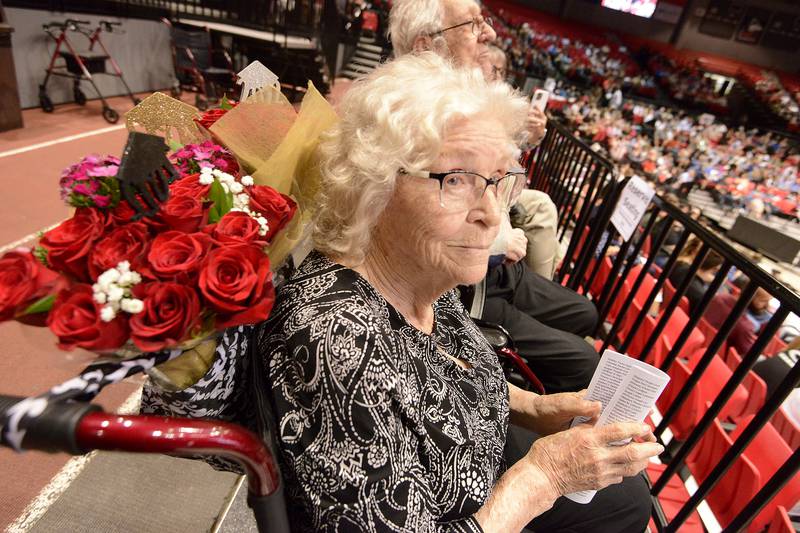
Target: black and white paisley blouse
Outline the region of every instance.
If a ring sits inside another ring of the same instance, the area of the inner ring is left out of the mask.
[[[146,387],[142,411],[184,416],[220,418],[245,425],[278,443],[291,523],[299,530],[334,531],[481,531],[472,515],[482,506],[505,466],[502,459],[508,423],[508,388],[496,356],[475,326],[452,290],[434,303],[435,326],[430,336],[414,328],[359,274],[313,252],[280,290],[271,319],[257,328],[237,328],[227,331],[218,347],[216,365],[192,388],[174,394]],[[467,362],[470,368],[459,367],[447,354]]]

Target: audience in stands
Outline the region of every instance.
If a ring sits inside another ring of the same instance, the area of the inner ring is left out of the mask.
[[[643,104],[626,104],[621,111],[605,108],[585,95],[564,108],[563,115],[582,137],[606,153],[619,165],[623,175],[638,175],[656,184],[688,194],[695,187],[708,190],[719,204],[728,209],[735,209],[743,213],[760,213],[759,207],[764,205],[764,215],[796,219],[800,186],[800,151],[785,139],[779,139],[770,133],[760,134],[754,130],[730,129],[707,114],[695,118],[684,113]]]
[[[698,269],[691,280],[685,294],[689,302],[689,311],[695,314],[699,308],[700,303],[707,290],[709,285],[717,273],[724,260],[723,257],[711,249],[703,259]],[[669,280],[676,289],[681,285],[689,274],[691,263],[696,257],[687,257],[683,260],[677,261],[669,275]]]
[[[773,314],[769,311],[770,295],[764,288],[758,288],[748,306],[746,311],[736,323],[727,340],[727,344],[735,348],[738,354],[747,354],[764,324]],[[715,295],[703,316],[711,326],[719,329],[732,310],[740,296],[724,292],[720,292]]]

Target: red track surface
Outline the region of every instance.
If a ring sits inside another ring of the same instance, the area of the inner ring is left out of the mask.
[[[23,111],[26,128],[0,133],[0,179],[2,183],[0,218],[0,246],[4,246],[62,220],[69,215],[68,209],[59,198],[58,181],[62,169],[90,153],[120,155],[128,132],[124,128],[7,156],[3,153],[78,134],[110,127],[100,116],[100,101],[90,101],[84,108],[74,105],[57,106],[54,114],[46,114],[37,109]],[[28,395],[39,393],[77,374],[91,358],[86,352],[63,353],[56,349],[50,331],[23,327],[16,323],[2,323],[0,329],[0,391],[5,394]],[[0,450],[0,508],[0,528],[4,529],[18,517],[32,500],[70,458],[65,455],[50,455],[34,452],[18,455],[6,449]],[[107,409],[116,409],[137,387],[134,381],[113,387],[100,395],[99,402]],[[114,97],[109,103],[121,114],[132,107],[132,101]]]

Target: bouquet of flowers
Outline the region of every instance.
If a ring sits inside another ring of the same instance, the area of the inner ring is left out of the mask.
[[[294,200],[269,186],[256,184],[251,176],[243,173],[232,152],[211,140],[176,147],[168,157],[180,176],[169,185],[169,196],[152,218],[137,218],[135,211],[121,196],[117,173],[121,161],[114,156],[89,156],[65,170],[60,179],[61,197],[75,209],[73,216],[42,235],[33,249],[14,249],[0,257],[0,321],[13,320],[46,326],[56,335],[60,349],[82,348],[96,353],[128,356],[167,349],[189,349],[228,327],[259,322],[268,317],[275,297],[267,247],[292,219],[298,207]],[[215,110],[211,119],[225,114]]]

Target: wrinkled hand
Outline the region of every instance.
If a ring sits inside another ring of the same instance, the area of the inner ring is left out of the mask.
[[[539,144],[545,136],[547,120],[545,113],[537,108],[530,107],[526,121],[526,129],[529,133],[528,143],[535,146]]]
[[[508,263],[515,263],[524,258],[527,252],[527,238],[523,230],[519,228],[513,228],[509,233],[507,238],[506,261]]]
[[[575,393],[562,393],[538,396],[534,396],[531,400],[532,407],[531,412],[526,418],[530,418],[528,423],[524,425],[538,434],[544,436],[568,429],[572,419],[579,416],[594,419],[600,414],[602,406],[600,402],[585,400],[586,390]]]
[[[656,443],[649,426],[644,423],[617,423],[597,428],[585,424],[536,440],[524,460],[544,474],[549,483],[558,494],[562,495],[582,490],[598,490],[612,484],[620,483],[623,478],[635,475],[647,466],[649,458],[658,455],[663,451],[663,447]],[[628,439],[639,439],[647,442],[632,442],[619,446],[609,445],[611,443]]]

